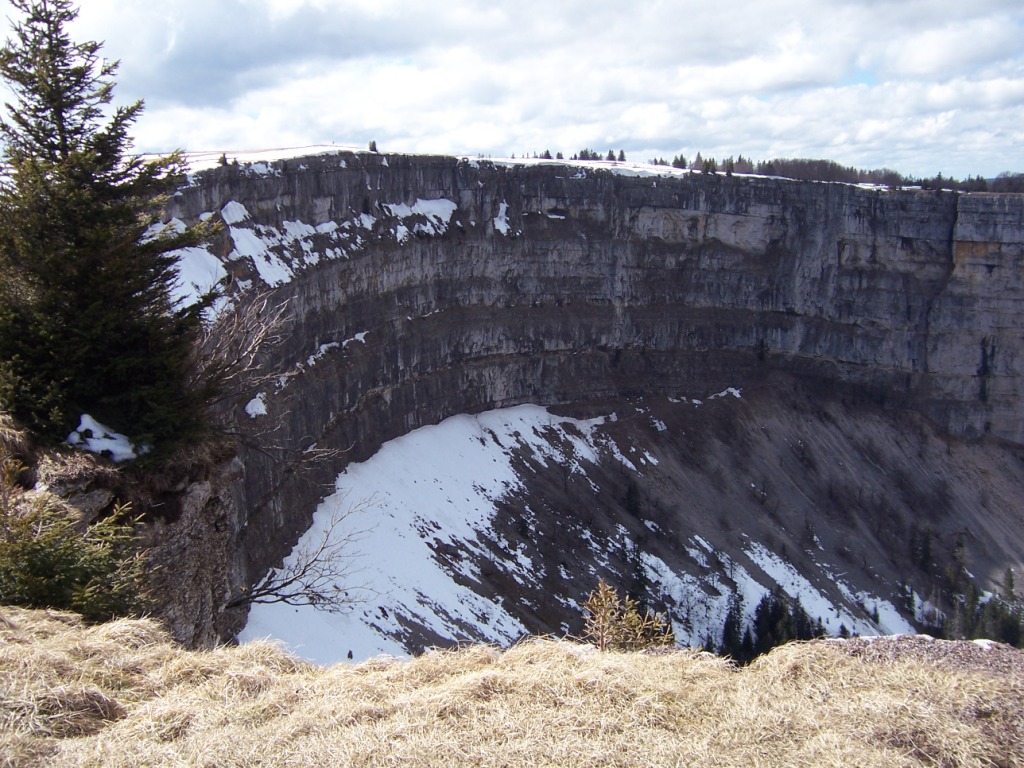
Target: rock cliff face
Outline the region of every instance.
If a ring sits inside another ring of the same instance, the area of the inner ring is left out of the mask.
[[[253,578],[289,550],[344,463],[369,457],[384,441],[452,415],[520,404],[578,404],[749,387],[784,376],[808,389],[872,408],[915,412],[952,438],[1024,443],[1020,375],[1024,360],[1024,196],[895,191],[775,179],[692,174],[660,175],[554,164],[502,165],[451,158],[346,153],[251,166],[228,166],[198,175],[172,202],[170,214],[186,221],[213,214],[228,224],[214,249],[243,295],[262,285],[289,304],[293,318],[287,341],[265,365],[286,371],[278,386],[239,406],[238,420],[256,431],[273,425],[273,440],[297,458],[250,450],[237,494],[249,519],[240,528],[236,578]],[[343,450],[339,458],[302,465],[309,448]]]

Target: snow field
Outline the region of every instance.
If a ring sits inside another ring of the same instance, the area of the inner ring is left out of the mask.
[[[511,460],[514,449],[526,450],[539,465],[563,465],[572,473],[585,473],[587,464],[615,460],[637,471],[618,446],[597,428],[614,416],[583,421],[555,416],[542,407],[527,405],[470,416],[457,416],[390,441],[366,462],[351,465],[337,478],[336,492],[324,500],[297,549],[319,540],[336,516],[344,517],[335,533],[353,538],[350,551],[356,571],[351,595],[359,601],[343,614],[324,613],[309,607],[254,605],[241,641],[273,637],[301,656],[325,665],[348,658],[363,659],[379,654],[406,655],[410,627],[420,628],[446,642],[479,641],[507,645],[525,634],[525,627],[503,607],[475,593],[472,586],[481,580],[475,563],[489,561],[527,589],[537,582],[538,572],[526,547],[509,547],[497,561],[485,542],[502,542],[494,530],[497,501],[509,492],[524,488]],[[717,558],[724,562],[731,584],[715,573],[701,576],[674,570],[657,556],[641,552],[641,566],[673,617],[677,640],[685,645],[701,646],[709,636],[718,643],[733,588],[742,596],[746,621],[751,621],[758,602],[776,584],[833,634],[842,626],[866,636],[883,632],[912,633],[913,629],[889,603],[858,593],[835,581],[826,566],[821,566],[822,578],[832,580],[851,604],[878,607],[879,625],[856,617],[845,605],[836,605],[792,566],[755,541],[743,548],[747,563],[734,562],[701,537],[692,536],[686,549],[697,567]],[[579,533],[580,560],[601,568],[610,568],[611,553],[622,541],[599,542],[584,528]],[[622,527],[614,539],[628,540],[628,532]],[[554,599],[565,605],[565,596],[549,595]]]

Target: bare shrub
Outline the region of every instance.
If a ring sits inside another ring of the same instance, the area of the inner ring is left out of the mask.
[[[270,569],[258,583],[244,590],[225,604],[227,608],[257,603],[282,603],[295,606],[308,605],[327,612],[341,612],[364,599],[367,594],[367,588],[355,582],[359,568],[351,548],[364,536],[365,530],[346,530],[347,519],[365,510],[373,500],[363,500],[352,505],[339,504],[329,521],[320,533],[296,548],[280,567]]]
[[[209,388],[207,399],[209,407],[224,418],[222,411],[246,397],[250,397],[279,380],[281,374],[267,364],[272,353],[283,341],[291,318],[287,301],[274,303],[272,292],[259,292],[249,296],[239,296],[218,314],[214,322],[205,326],[195,352],[190,379],[194,388]]]
[[[637,601],[627,596],[625,601],[621,601],[616,591],[602,579],[583,605],[587,615],[583,639],[594,644],[602,651],[613,650],[633,651],[654,647],[672,647],[675,643],[674,633],[664,615],[647,611],[641,614]]]

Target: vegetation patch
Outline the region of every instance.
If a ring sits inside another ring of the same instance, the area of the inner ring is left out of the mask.
[[[385,658],[324,668],[305,664],[266,643],[194,653],[174,645],[155,621],[124,619],[90,628],[68,614],[3,608],[0,623],[0,766],[247,766],[319,765],[556,766],[912,765],[1012,766],[1024,762],[1024,653],[1007,647],[909,638],[792,643],[776,649],[745,667],[700,651],[618,652],[563,641],[532,639],[503,652],[485,645],[428,654],[409,660]]]

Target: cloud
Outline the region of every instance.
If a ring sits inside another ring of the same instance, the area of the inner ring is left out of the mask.
[[[472,0],[203,0],[92,0],[82,11],[76,37],[106,40],[105,53],[122,60],[118,94],[121,99],[145,98],[148,110],[136,128],[139,148],[245,148],[331,142],[361,145],[372,138],[388,150],[494,154],[612,148],[669,157],[678,152],[753,156],[825,156],[849,164],[895,167],[906,173],[992,174],[1018,166],[1024,90],[1024,11],[1017,0],[739,0],[727,3],[698,3],[691,0],[645,0],[626,6],[617,0],[522,0],[514,5]]]

